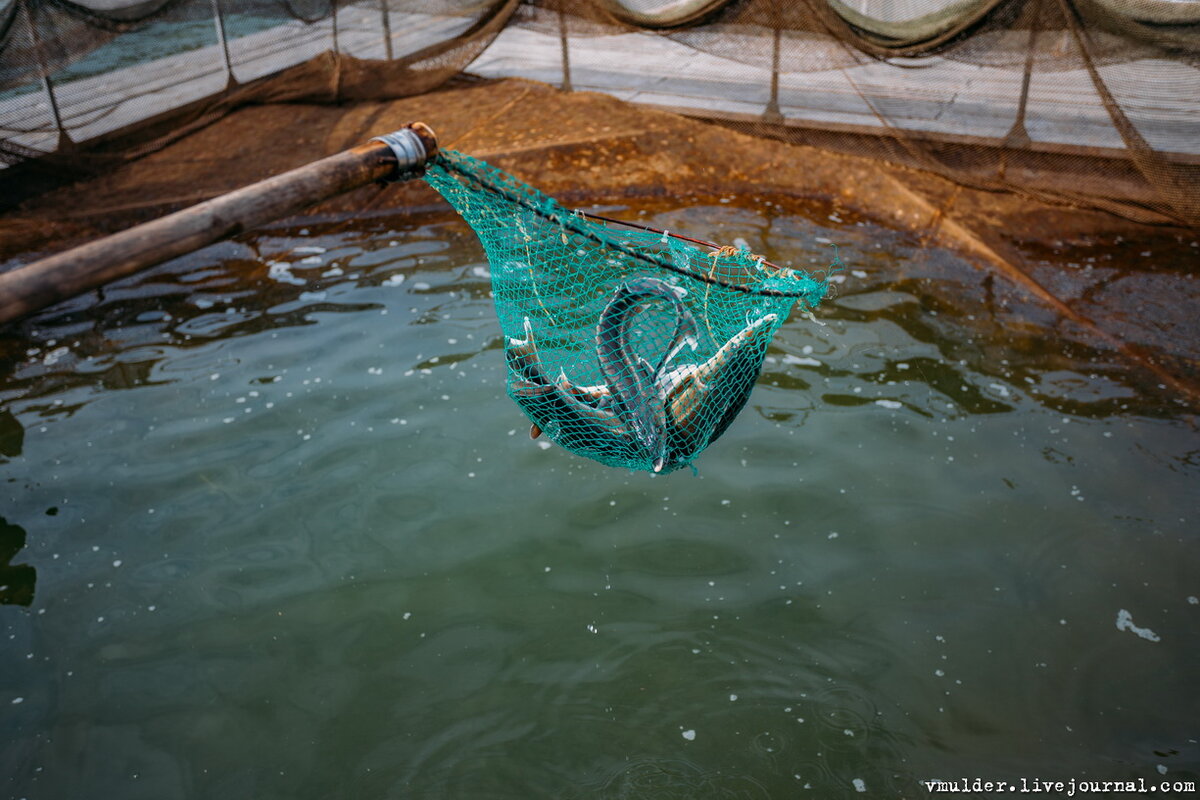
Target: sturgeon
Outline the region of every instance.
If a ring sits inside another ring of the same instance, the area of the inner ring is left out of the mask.
[[[594,451],[606,442],[646,455],[656,473],[686,464],[691,456],[723,434],[746,403],[756,381],[766,349],[763,337],[768,336],[778,315],[769,313],[750,323],[721,346],[715,354],[703,363],[667,367],[684,348],[696,349],[698,328],[694,317],[682,301],[683,290],[657,278],[642,277],[622,283],[599,317],[596,335],[597,360],[605,383],[597,386],[577,386],[562,373],[553,381],[545,372],[529,318],[525,319],[525,339],[506,338],[506,361],[514,376],[511,386],[513,396],[534,418],[553,419],[553,434],[568,448]],[[656,299],[668,302],[675,313],[674,327],[662,355],[652,362],[634,353],[630,340],[636,309]],[[534,439],[543,431],[536,421],[530,429]],[[705,421],[716,419],[711,428]]]

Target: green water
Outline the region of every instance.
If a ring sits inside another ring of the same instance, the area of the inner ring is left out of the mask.
[[[1200,774],[1200,539],[1196,532],[1200,438],[1174,400],[1082,333],[953,256],[825,209],[738,208],[716,202],[644,213],[656,225],[729,243],[737,237],[778,263],[825,264],[835,240],[849,271],[814,321],[794,317],[779,331],[758,386],[740,420],[698,460],[699,476],[627,474],[528,440],[525,419],[503,393],[503,357],[481,250],[461,221],[439,215],[272,230],[199,253],[46,313],[0,338],[0,626],[0,797],[25,798],[595,798],[927,797],[924,779],[1197,781]]]

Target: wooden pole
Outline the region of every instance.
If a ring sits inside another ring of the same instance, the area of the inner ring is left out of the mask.
[[[437,138],[424,123],[413,123],[400,131],[155,220],[0,274],[0,325],[75,295],[260,225],[297,212],[318,202],[376,181],[408,179],[422,173],[426,162],[437,154]]]

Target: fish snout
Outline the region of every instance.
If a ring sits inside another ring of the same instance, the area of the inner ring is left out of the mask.
[[[649,449],[652,460],[652,468],[654,473],[660,473],[664,471],[670,462],[668,447],[668,438],[663,430],[655,430],[652,443]]]

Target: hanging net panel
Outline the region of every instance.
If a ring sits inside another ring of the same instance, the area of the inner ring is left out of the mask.
[[[1200,226],[1200,142],[1194,122],[1200,112],[1200,2],[1190,0],[285,0],[0,0],[0,209],[20,198],[36,173],[53,172],[67,180],[153,151],[247,104],[388,99],[430,91],[465,70],[481,77],[528,77],[566,88],[599,92],[726,125],[742,132],[918,168],[971,187],[1020,193],[1031,199],[1102,209],[1146,222]]]
[[[532,420],[532,435],[544,434],[564,448],[608,465],[664,473],[687,466],[734,421],[752,391],[772,336],[796,304],[809,311],[826,295],[827,283],[807,273],[776,267],[744,250],[698,246],[670,233],[623,229],[563,208],[553,199],[488,164],[454,151],[446,151],[431,164],[424,178],[455,207],[479,236],[490,263],[495,305],[505,339],[508,394]]]

